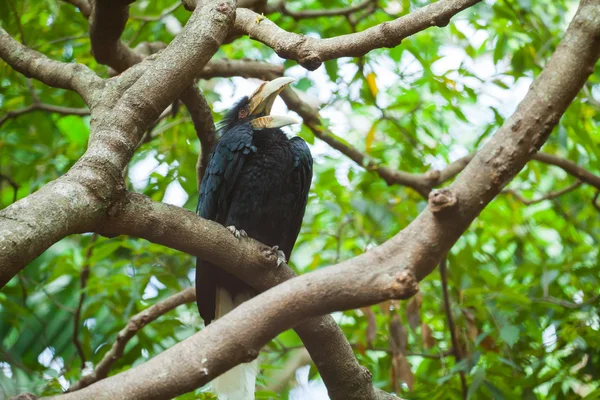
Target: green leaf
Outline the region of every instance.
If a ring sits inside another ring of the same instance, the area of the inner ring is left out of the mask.
[[[511,347],[518,341],[519,337],[519,329],[517,326],[511,325],[505,325],[501,328],[500,332],[500,336],[503,341],[510,347]]]

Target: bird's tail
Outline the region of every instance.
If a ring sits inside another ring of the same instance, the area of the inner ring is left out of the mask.
[[[258,366],[257,359],[251,362],[238,365],[216,378],[212,382],[212,389],[218,396],[219,400],[255,400],[255,389]],[[231,310],[252,297],[251,293],[240,293],[234,296],[225,289],[221,287],[216,287],[216,307],[215,318],[217,319],[221,317]]]

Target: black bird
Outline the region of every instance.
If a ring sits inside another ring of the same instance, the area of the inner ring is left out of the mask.
[[[276,97],[294,79],[288,78],[278,78],[270,82],[265,82],[249,97],[244,97],[228,112],[219,124],[220,137],[212,152],[201,184],[197,212],[201,217],[215,221],[227,227],[238,237],[247,235],[275,249],[278,253],[278,264],[288,259],[300,230],[312,177],[312,158],[308,147],[304,140],[298,137],[288,138],[280,128],[298,122],[293,118],[269,115]],[[206,325],[256,294],[255,290],[234,276],[205,261],[197,260],[196,273],[197,306]],[[253,399],[256,374],[256,365],[245,364],[235,368],[213,381],[213,388],[222,400],[242,400]]]

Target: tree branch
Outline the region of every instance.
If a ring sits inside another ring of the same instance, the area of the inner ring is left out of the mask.
[[[90,114],[89,109],[83,108],[74,108],[57,106],[49,104],[39,103],[35,103],[30,105],[23,108],[17,110],[9,111],[4,115],[0,119],[0,126],[1,126],[10,119],[15,118],[22,115],[39,110],[64,115],[72,115],[85,116]]]
[[[402,40],[416,33],[433,26],[443,27],[449,23],[450,18],[459,12],[479,2],[481,0],[441,0],[436,2],[390,22],[386,22],[361,32],[325,39],[318,39],[285,31],[269,20],[248,9],[238,9],[236,13],[235,29],[238,33],[247,35],[251,38],[260,41],[273,49],[280,57],[294,60],[304,67],[309,70],[316,70],[324,61],[345,57],[359,57],[377,48],[386,47],[390,48],[399,45]]]
[[[107,65],[119,72],[125,71],[129,67],[142,61],[143,57],[141,54],[133,50],[120,39],[129,16],[129,4],[136,0],[113,0],[109,1],[101,0],[92,0],[92,11],[89,21],[90,40],[93,54],[95,58],[99,63]]]
[[[589,305],[597,303],[600,298],[600,294],[595,296],[594,296],[587,300],[580,303],[576,303],[556,298],[548,296],[543,297],[539,298],[531,298],[531,302],[539,302],[548,303],[561,306],[562,307],[570,309],[577,309],[582,308]]]
[[[19,186],[10,176],[2,174],[0,174],[0,181],[6,181],[13,189],[13,203],[17,201]]]
[[[91,108],[97,99],[94,98],[104,86],[102,79],[97,76],[94,72],[84,65],[75,63],[64,63],[52,60],[37,51],[28,48],[14,40],[4,29],[0,28],[0,57],[14,69],[27,77],[32,77],[52,87],[67,89],[75,91],[82,96],[88,106]]]
[[[90,385],[98,381],[107,377],[110,370],[114,364],[123,354],[126,345],[131,338],[140,330],[145,326],[168,312],[183,304],[189,303],[195,301],[195,288],[188,288],[159,302],[135,315],[130,320],[126,326],[117,334],[116,341],[100,362],[96,366],[93,372],[89,375],[84,376],[82,379],[69,387],[68,392],[74,392]]]
[[[78,337],[81,312],[86,295],[86,288],[90,272],[90,259],[92,255],[95,243],[97,239],[97,234],[93,234],[89,246],[88,250],[85,256],[84,263],[80,276],[80,295],[78,305],[74,313],[74,326],[72,339],[82,363],[82,369],[85,364],[86,359],[84,350]]]
[[[199,189],[205,171],[211,150],[217,139],[211,110],[204,96],[198,86],[194,84],[185,89],[180,98],[188,110],[192,119],[196,133],[201,145],[201,151],[198,158],[197,167],[197,185]]]
[[[445,256],[440,263],[439,267],[442,287],[445,313],[451,338],[452,347],[452,351],[457,365],[462,360],[462,356],[458,340],[456,336],[456,328],[453,317],[451,307],[448,291],[447,266],[447,261]],[[462,389],[463,399],[467,399],[468,390],[464,371],[460,369],[459,374]]]
[[[172,205],[154,202],[140,194],[131,193],[111,212],[113,216],[99,232],[107,235],[124,234],[139,237],[195,255],[219,265],[227,264],[229,272],[233,273],[260,291],[264,291],[297,276],[286,264],[276,269],[276,256],[270,247],[250,239],[240,241],[221,225],[215,222],[199,218],[196,214]],[[333,399],[359,400],[376,398],[373,392],[370,373],[356,362],[352,349],[339,327],[329,315],[305,321],[294,327],[315,363]],[[335,357],[338,362],[332,362],[332,353]],[[181,237],[187,237],[185,241],[178,240]]]
[[[323,17],[346,16],[366,8],[371,4],[376,2],[373,0],[365,0],[362,2],[355,5],[342,8],[338,8],[314,10],[293,11],[288,9],[285,1],[281,0],[272,6],[268,7],[267,13],[278,12],[284,15],[289,16],[296,20]]]
[[[549,154],[540,152],[534,155],[532,158],[547,164],[553,165],[563,169],[569,174],[579,179],[580,180],[593,186],[600,190],[600,176],[595,175],[583,168],[578,166],[577,164],[572,161]]]
[[[397,298],[411,295],[416,288],[412,273],[420,280],[427,276],[482,210],[518,172],[543,143],[591,72],[600,54],[600,0],[582,2],[560,45],[515,112],[477,154],[449,188],[431,194],[428,207],[405,229],[388,241],[367,253],[334,266],[318,270],[287,281],[244,303],[199,333],[178,344],[142,365],[97,383],[80,392],[81,396],[118,398],[115,387],[132,398],[143,398],[150,393],[157,398],[167,397],[188,391],[210,380],[235,364],[253,359],[262,345],[280,331],[311,315],[372,304],[386,298]],[[264,265],[274,266],[275,258],[264,251],[265,247],[251,240],[244,240],[235,246],[235,238],[223,228],[171,206],[154,204],[130,194],[128,203],[115,212],[115,224],[125,220],[118,228],[185,251],[184,247],[252,284],[253,268],[262,257]],[[211,241],[211,225],[223,241]],[[187,237],[186,244],[174,243],[173,237]],[[161,214],[172,222],[167,228],[160,222],[166,219],[156,217]],[[274,274],[273,269],[265,268],[263,274],[270,279]],[[204,241],[194,237],[197,232],[205,232]],[[142,229],[148,222],[153,227],[152,232]],[[199,252],[207,246],[214,247],[205,254]],[[246,315],[261,315],[261,318],[249,319]],[[145,378],[152,377],[152,388]],[[167,383],[177,380],[177,386]],[[196,355],[190,361],[188,354]]]
[[[239,76],[247,78],[256,78],[264,80],[283,75],[284,70],[282,65],[276,65],[265,62],[246,59],[239,60],[222,58],[210,60],[201,72],[198,78],[205,79],[210,79],[216,77],[234,77]]]
[[[172,13],[183,4],[180,0],[178,0],[170,6],[165,9],[157,16],[130,16],[131,19],[147,22],[153,22],[162,20],[164,18]]]
[[[503,190],[503,193],[511,194],[513,196],[522,203],[526,205],[531,205],[539,203],[545,200],[549,200],[557,198],[567,193],[572,191],[582,185],[582,181],[576,181],[576,182],[560,190],[550,192],[538,198],[534,199],[528,199],[523,196],[514,189],[507,189]]]

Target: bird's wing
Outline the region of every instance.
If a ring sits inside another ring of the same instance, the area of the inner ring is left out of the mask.
[[[289,260],[290,255],[300,230],[307,202],[308,195],[312,179],[312,170],[313,160],[308,146],[304,140],[299,137],[293,137],[290,141],[295,159],[292,177],[298,191],[298,195],[292,210],[290,210],[293,214],[292,223],[290,227],[292,235],[288,235],[288,243],[283,244],[283,250]]]
[[[238,176],[243,166],[247,155],[257,150],[253,143],[253,131],[247,123],[235,127],[223,135],[213,150],[201,184],[197,209],[197,214],[204,218],[223,223],[229,206],[229,196],[236,182]]]
[[[235,185],[238,176],[248,155],[256,150],[253,144],[253,132],[249,125],[240,125],[225,133],[217,143],[212,151],[200,189],[198,205],[196,212],[202,217],[224,224],[228,211],[231,191]],[[201,316],[207,324],[215,318],[215,312],[217,267],[205,261],[198,259],[196,266],[196,281],[197,303]]]

